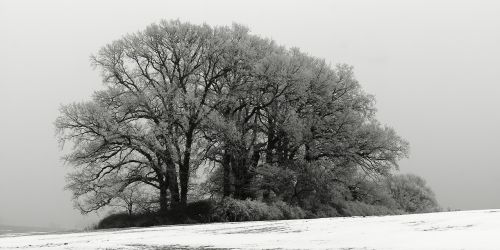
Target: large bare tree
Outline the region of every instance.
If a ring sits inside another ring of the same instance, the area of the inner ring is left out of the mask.
[[[91,101],[66,105],[61,108],[61,115],[56,122],[61,142],[73,143],[73,149],[65,158],[76,170],[68,176],[68,188],[72,190],[78,207],[84,212],[96,210],[108,204],[130,185],[139,182],[158,190],[160,209],[165,212],[169,206],[186,205],[192,174],[200,166],[213,165],[222,170],[222,195],[243,199],[255,196],[255,183],[259,167],[267,164],[286,169],[300,161],[306,161],[310,165],[318,161],[327,162],[328,169],[349,168],[353,166],[368,173],[387,174],[407,152],[407,143],[396,135],[392,129],[381,126],[374,117],[373,98],[363,92],[353,75],[351,67],[344,65],[332,67],[323,61],[303,53],[296,49],[289,49],[276,45],[273,41],[250,34],[247,28],[237,25],[230,27],[211,27],[207,25],[194,25],[177,21],[165,21],[150,26],[143,31],[128,35],[103,47],[92,59],[93,65],[100,70],[106,89],[96,92]]]
[[[77,201],[83,194],[100,197],[99,188],[111,185],[107,179],[114,179],[114,183],[120,186],[119,190],[138,180],[160,189],[161,208],[166,210],[166,196],[169,189],[172,204],[186,205],[190,179],[190,175],[204,159],[204,152],[210,149],[210,143],[203,139],[199,130],[203,122],[218,105],[219,99],[213,94],[220,90],[217,82],[231,71],[237,69],[253,44],[247,41],[249,36],[246,28],[240,26],[213,28],[206,25],[193,25],[177,21],[154,23],[144,31],[126,36],[102,48],[92,59],[93,64],[101,70],[106,89],[95,94],[93,100],[87,103],[72,104],[61,107],[61,115],[56,123],[62,143],[71,140],[76,147],[67,157],[68,162],[81,168],[71,175],[68,187],[73,190]],[[109,202],[110,196],[90,209],[96,209]],[[89,185],[93,188],[81,189]]]

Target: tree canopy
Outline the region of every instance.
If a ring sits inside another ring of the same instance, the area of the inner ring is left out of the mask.
[[[186,205],[190,192],[200,192],[192,178],[199,168],[208,169],[200,178],[211,195],[240,199],[266,197],[271,193],[293,203],[305,203],[305,196],[328,196],[335,183],[346,182],[358,173],[373,176],[389,176],[392,169],[397,169],[399,159],[407,155],[408,143],[397,135],[394,130],[379,123],[375,116],[374,97],[364,92],[355,77],[351,66],[342,64],[334,66],[294,48],[289,49],[250,33],[246,27],[239,25],[214,27],[173,21],[164,21],[151,25],[142,31],[127,35],[103,47],[92,59],[92,63],[101,73],[105,88],[94,93],[91,100],[62,106],[56,125],[60,141],[72,143],[72,150],[65,158],[74,168],[68,179],[68,187],[73,193],[75,202],[82,213],[97,210],[109,204],[131,185],[144,185],[156,190],[160,210],[164,211],[169,207]],[[273,181],[273,176],[281,178],[279,182]],[[333,197],[319,197],[328,200]]]

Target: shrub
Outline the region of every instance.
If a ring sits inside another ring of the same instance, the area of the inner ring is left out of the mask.
[[[151,213],[137,214],[120,213],[116,214],[112,214],[102,219],[97,225],[97,229],[117,228],[132,227],[144,227],[149,226],[169,224],[173,224],[169,218],[160,216],[156,214]]]
[[[351,193],[352,201],[358,201],[366,204],[382,206],[387,207],[392,209],[396,209],[397,205],[391,195],[389,190],[383,181],[377,182],[371,179],[359,178],[359,177],[355,179],[353,184],[351,184],[349,188]]]
[[[169,210],[162,216],[167,218],[170,223],[177,224],[186,224],[201,223],[210,222],[211,213],[214,206],[214,201],[209,199],[188,203],[185,208],[181,207],[176,207]]]
[[[121,228],[134,226],[132,224],[133,216],[127,213],[120,213],[118,214],[112,214],[104,218],[98,223],[97,228],[101,229],[110,228]]]
[[[267,204],[260,202],[249,200],[239,200],[231,198],[225,198],[217,204],[213,212],[212,217],[212,221],[223,222],[231,221],[232,222],[239,221],[243,221],[260,220],[265,216],[269,209]]]
[[[404,175],[396,175],[389,178],[387,183],[392,197],[396,202],[399,208],[407,212],[412,213],[435,212],[440,210],[438,203],[433,192],[426,184],[425,180],[418,176],[410,174],[406,174]]]
[[[297,206],[290,205],[283,201],[278,201],[271,203],[248,199],[246,200],[240,200],[227,197],[218,202],[209,199],[191,203],[185,208],[174,208],[161,215],[154,213],[135,214],[131,215],[126,213],[112,214],[102,219],[96,227],[100,229],[109,228],[138,227],[173,224],[184,224],[214,222],[229,222],[248,221],[271,220],[296,219],[347,216],[358,216],[381,215],[399,214],[403,213],[401,210],[393,209],[378,205],[372,205],[357,201],[351,201],[343,203],[337,207],[325,204],[319,204],[315,206],[313,210],[305,210]]]
[[[215,206],[215,202],[214,201],[210,199],[205,199],[207,200],[202,200],[190,203],[188,205],[185,212],[188,218],[189,218],[194,221],[199,222],[209,222],[210,220],[211,215]]]
[[[269,204],[259,201],[247,199],[248,200],[238,200],[231,198],[225,198],[215,206],[212,212],[212,221],[223,222],[248,221],[269,220],[292,219],[306,218],[306,212],[299,207],[291,206],[281,201]]]
[[[259,166],[256,170],[256,176],[254,177],[252,185],[262,192],[264,200],[273,202],[281,199],[288,200],[292,197],[293,193],[292,191],[297,180],[295,172],[288,168],[281,166],[268,164],[264,164]],[[275,197],[277,193],[281,197]]]
[[[294,167],[298,173],[297,180],[293,188],[293,196],[288,200],[283,200],[286,202],[299,204],[301,208],[308,210],[315,214],[320,210],[330,210],[330,208],[324,209],[321,207],[328,206],[336,208],[338,204],[344,201],[348,195],[349,191],[346,186],[345,180],[348,179],[347,174],[342,172],[344,168],[338,168],[332,169],[328,167],[328,162],[321,160],[317,160],[313,162],[301,162],[295,165]],[[326,214],[334,214],[333,210]]]
[[[301,208],[296,206],[292,206],[282,201],[278,201],[273,204],[273,205],[282,211],[283,219],[298,219],[307,218],[307,213]]]
[[[186,224],[210,222],[214,205],[213,200],[201,200],[193,203],[189,203],[186,208],[175,208],[168,210],[165,214],[161,214],[147,212],[138,214],[121,213],[108,215],[99,222],[96,227],[98,229],[131,227],[142,227],[159,225],[180,224]]]
[[[243,202],[247,209],[249,215],[248,220],[254,221],[261,220],[276,220],[284,218],[282,211],[277,207],[258,201],[248,199],[243,201]]]
[[[248,220],[249,215],[248,210],[241,200],[237,200],[230,198],[226,198],[219,202],[215,207],[211,217],[213,221],[221,222],[234,221],[244,221]]]
[[[332,206],[324,204],[318,204],[315,208],[313,212],[316,219],[317,218],[336,217],[342,216],[341,215],[337,209]]]
[[[392,215],[403,214],[404,212],[400,210],[396,209],[392,209],[384,206],[367,204],[362,202],[356,201],[349,201],[345,203],[345,206],[342,212],[345,216],[371,216],[378,215],[376,216],[385,215]]]

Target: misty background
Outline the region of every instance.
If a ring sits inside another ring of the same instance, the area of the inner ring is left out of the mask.
[[[95,220],[96,215],[82,216],[72,207],[71,194],[64,190],[65,174],[70,168],[61,161],[63,152],[55,139],[54,121],[59,114],[59,105],[72,102],[88,100],[94,91],[102,87],[99,73],[90,67],[89,56],[101,47],[126,34],[143,29],[148,25],[161,19],[176,19],[199,24],[205,22],[211,25],[230,25],[234,22],[247,25],[254,34],[274,39],[278,44],[299,48],[303,51],[332,63],[345,63],[355,66],[354,71],[364,90],[376,96],[379,120],[395,129],[398,134],[410,142],[410,158],[401,162],[401,172],[419,174],[428,181],[443,208],[474,209],[500,208],[500,169],[497,157],[500,146],[500,14],[500,3],[492,1],[262,1],[8,1],[0,0],[0,224],[13,225],[71,228],[83,227]]]

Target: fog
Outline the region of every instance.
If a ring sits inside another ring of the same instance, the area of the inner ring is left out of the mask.
[[[0,1],[0,224],[61,227],[66,228],[82,227],[95,220],[97,215],[83,216],[72,207],[71,194],[64,190],[65,174],[70,168],[61,161],[64,152],[58,144],[55,136],[54,121],[58,115],[59,105],[89,99],[92,92],[102,86],[99,73],[90,67],[89,56],[101,47],[125,34],[134,32],[162,19],[178,19],[199,24],[205,22],[211,25],[230,25],[234,22],[246,25],[256,34],[276,40],[280,44],[296,47],[312,55],[323,58],[332,63],[346,63],[354,66],[357,78],[365,90],[376,96],[379,121],[392,127],[411,144],[410,158],[401,161],[401,171],[414,173],[423,176],[434,190],[443,208],[466,209],[500,208],[500,168],[496,157],[500,148],[500,45],[500,3],[493,1],[272,1],[108,1]]]

